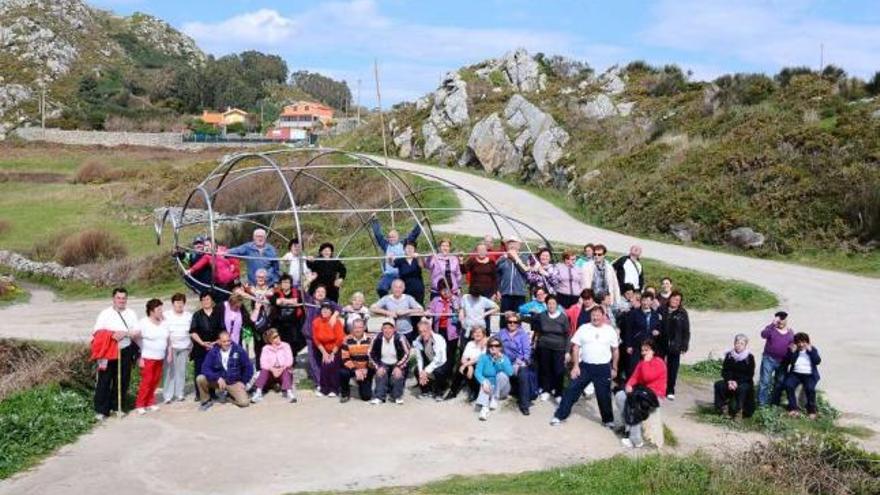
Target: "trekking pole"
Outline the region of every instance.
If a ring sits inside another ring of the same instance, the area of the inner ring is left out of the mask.
[[[117,344],[117,380],[116,384],[117,390],[117,417],[121,419],[122,417],[122,408],[121,379],[121,349]]]

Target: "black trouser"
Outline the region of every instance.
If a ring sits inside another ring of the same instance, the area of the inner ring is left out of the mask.
[[[811,374],[805,374],[793,372],[788,374],[784,381],[784,386],[788,399],[788,411],[798,411],[798,405],[796,391],[797,386],[801,385],[807,400],[806,409],[809,414],[817,414],[816,390],[817,380],[815,380]]]
[[[678,352],[669,351],[666,357],[667,371],[667,395],[675,395],[675,387],[680,366],[680,360],[681,354]]]
[[[570,295],[558,293],[556,295],[557,301],[560,307],[567,309],[573,305],[578,303],[579,299],[579,295]]]
[[[507,295],[505,296],[501,296],[501,318],[499,321],[499,330],[504,330],[507,326],[507,320],[504,316],[504,311],[512,311],[515,313],[519,313],[519,307],[526,303],[526,296],[521,296]]]
[[[572,407],[580,398],[584,390],[590,383],[594,384],[596,397],[603,423],[612,423],[613,415],[611,391],[611,363],[599,364],[589,364],[581,362],[579,365],[580,373],[578,377],[570,382],[554,415],[557,419],[564,420],[571,414]]]
[[[442,392],[446,387],[447,378],[449,376],[447,367],[445,365],[435,369],[430,375],[426,385],[419,384],[420,391],[424,394],[431,393],[438,395],[442,394]],[[418,384],[419,374],[417,366],[414,370],[414,375]]]
[[[735,416],[742,408],[743,413],[743,417],[747,418],[751,416],[755,409],[753,385],[751,381],[737,382],[737,390],[730,391],[726,380],[720,380],[715,382],[714,387],[714,402],[715,408],[720,414],[723,410],[726,403],[728,406],[728,412],[731,417]]]
[[[339,371],[340,392],[342,397],[349,397],[351,390],[350,381],[355,378],[355,370],[343,366]],[[374,373],[374,369],[368,369],[366,378],[361,381],[356,381],[359,392],[360,400],[367,401],[372,398],[372,386]]]
[[[551,394],[556,397],[561,397],[564,391],[565,359],[566,352],[563,350],[556,351],[538,346],[536,350],[537,352],[537,357],[539,384],[543,392]]]
[[[513,377],[511,377],[511,389],[516,391],[519,408],[527,410],[531,404],[531,391],[528,372],[529,374],[530,371],[527,366],[521,366]]]
[[[131,344],[121,350],[121,363],[115,359],[108,361],[106,369],[98,371],[94,397],[94,409],[96,413],[109,416],[111,410],[122,411],[127,394],[130,380],[132,366],[136,353],[136,347]],[[117,382],[118,375],[117,368],[121,364],[121,395],[123,403],[120,407],[118,403]]]
[[[446,341],[446,355],[447,357],[446,362],[443,367],[446,369],[446,376],[449,377],[454,375],[458,367],[457,365],[458,361],[457,356],[459,343],[458,338],[450,340],[448,337],[447,329],[440,329],[439,332]]]
[[[469,400],[475,400],[479,390],[479,384],[477,384],[476,380],[472,378],[468,378],[459,371],[460,365],[456,363],[453,370],[451,383],[449,391],[449,395],[453,397],[457,396],[466,381],[470,393],[469,396]]]

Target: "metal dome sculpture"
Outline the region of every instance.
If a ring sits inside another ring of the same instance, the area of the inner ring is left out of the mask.
[[[180,208],[169,208],[156,223],[157,242],[161,243],[166,224],[170,223],[175,252],[194,251],[189,242],[193,237],[202,236],[211,241],[211,253],[216,252],[218,241],[243,240],[256,228],[265,229],[269,243],[279,248],[279,256],[283,255],[290,239],[298,238],[304,255],[314,254],[319,244],[326,241],[335,242],[334,259],[378,263],[385,258],[371,232],[370,220],[377,217],[384,229],[407,229],[414,225],[421,227],[425,247],[418,252],[423,256],[436,254],[438,241],[434,231],[435,225],[459,215],[467,215],[470,224],[482,217],[485,226],[482,231],[500,238],[514,235],[523,241],[523,253],[535,252],[535,239],[548,248],[551,244],[539,231],[499,210],[485,197],[437,175],[419,170],[384,165],[367,156],[332,149],[291,148],[271,151],[238,153],[227,157],[190,192]],[[443,190],[455,192],[461,202],[461,206],[439,206],[435,205]],[[179,258],[177,262],[182,273],[187,270]],[[453,254],[467,255],[472,247],[467,249]],[[201,283],[206,289],[222,290]]]

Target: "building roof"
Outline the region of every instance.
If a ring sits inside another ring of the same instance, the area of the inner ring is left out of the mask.
[[[249,115],[249,113],[241,109],[232,107],[233,108],[227,108],[227,110],[221,115],[227,115],[235,113],[245,116]]]
[[[224,115],[223,113],[203,111],[202,117],[200,117],[202,121],[208,124],[219,124],[223,123],[223,119]]]
[[[318,102],[304,101],[298,101],[284,107],[281,116],[288,116],[307,115],[314,114],[318,111],[333,113],[333,108]],[[307,106],[309,110],[305,110]]]

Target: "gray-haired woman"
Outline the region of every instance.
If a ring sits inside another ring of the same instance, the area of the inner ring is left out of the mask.
[[[754,387],[753,380],[755,369],[755,358],[748,349],[748,337],[743,334],[737,334],[734,339],[734,347],[726,353],[723,363],[721,375],[722,379],[716,382],[714,386],[714,404],[717,412],[723,415],[725,403],[728,407],[728,413],[733,419],[742,409],[743,417],[747,418],[751,416],[755,408]]]

